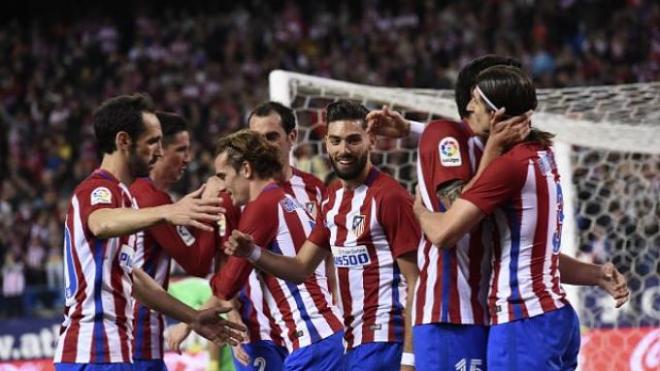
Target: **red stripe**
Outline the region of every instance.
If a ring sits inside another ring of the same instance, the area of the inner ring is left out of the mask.
[[[363,314],[362,343],[374,342],[374,327],[376,323],[376,318],[378,306],[378,300],[382,288],[380,282],[380,263],[378,259],[377,249],[372,242],[371,229],[370,229],[372,218],[376,218],[376,215],[371,215],[371,205],[374,200],[370,188],[367,193],[360,209],[360,214],[365,216],[363,223],[365,223],[364,232],[358,238],[357,245],[366,245],[370,258],[371,262],[363,271],[363,287],[364,291],[363,300]],[[393,326],[389,325],[388,341],[394,341]],[[391,306],[390,321],[395,314],[393,306]],[[347,228],[350,224],[345,224]],[[347,223],[353,222],[347,220]]]
[[[283,345],[282,331],[279,326],[275,321],[274,317],[270,311],[265,295],[267,294],[262,289],[262,306],[264,314],[269,320],[269,325],[271,329],[271,337],[274,342],[278,343],[278,345]]]
[[[440,322],[442,309],[443,305],[447,305],[447,303],[443,303],[441,299],[442,297],[442,289],[443,279],[442,272],[443,260],[443,255],[439,249],[437,256],[438,256],[437,264],[435,268],[436,270],[436,279],[434,284],[433,293],[436,294],[434,298],[434,304],[432,308],[431,322]]]
[[[502,263],[500,238],[499,225],[495,220],[495,226],[493,229],[493,236],[492,240],[493,242],[492,275],[492,282],[490,292],[488,299],[488,303],[491,316],[491,325],[498,324],[497,301],[499,277]]]
[[[300,345],[298,337],[296,335],[297,331],[292,310],[286,298],[285,294],[279,286],[280,283],[278,279],[271,275],[265,275],[265,282],[270,293],[273,297],[276,305],[281,313],[286,327],[287,327],[287,337],[292,343],[293,349],[298,349]]]
[[[353,306],[350,286],[349,273],[349,269],[339,267],[335,270],[337,271],[340,295],[343,310],[345,333],[344,337],[347,344],[348,351],[353,348],[355,339],[354,330],[352,326],[354,319],[352,312]],[[334,221],[336,226],[346,225],[347,221],[347,215],[351,208],[353,192],[349,190],[345,190],[341,200],[336,200],[336,191],[330,193],[329,202],[327,202],[324,215],[333,207],[335,202],[340,202],[340,206],[337,213],[334,217]],[[335,244],[333,245],[340,246],[345,243],[347,235],[347,228],[337,228]]]
[[[419,277],[418,279],[420,283],[415,294],[416,296],[416,315],[414,321],[414,325],[423,324],[424,307],[426,303],[426,295],[425,295],[427,283],[429,278],[428,275],[428,271],[430,263],[430,257],[429,255],[432,244],[424,237],[422,237],[424,241],[423,242],[422,253],[425,259],[421,270],[419,273]],[[436,305],[435,300],[431,304]]]
[[[142,322],[139,321],[139,311],[142,306],[147,310],[149,310],[137,301],[135,301],[133,312],[134,319],[133,320],[134,325],[133,332],[133,351],[135,355],[137,349],[140,348],[141,356],[142,359],[152,359],[151,344],[151,336],[150,319],[151,315],[150,312]],[[143,242],[144,249],[143,256],[144,262],[143,266],[146,266],[148,262],[152,259],[153,251],[152,245],[156,242],[151,238],[149,233],[144,233]],[[140,328],[142,329],[142,340],[139,344],[137,335]],[[113,286],[115,286],[114,275],[113,276]]]
[[[450,288],[449,297],[450,297],[448,305],[449,305],[448,315],[449,322],[454,323],[462,323],[462,320],[460,310],[460,299],[458,287],[458,260],[457,247],[451,250],[451,266],[450,279],[449,290]]]
[[[475,324],[485,324],[484,321],[485,312],[482,304],[479,299],[480,286],[482,278],[481,265],[484,258],[483,235],[483,224],[481,223],[470,233],[470,244],[468,252],[469,266],[469,273],[468,282],[470,289],[470,302],[472,309]]]
[[[257,318],[257,313],[255,308],[254,303],[251,299],[252,290],[252,286],[250,282],[246,286],[246,295],[248,300],[252,303],[250,311],[248,313],[248,319],[246,324],[248,327],[248,333],[250,337],[250,341],[253,342],[261,340],[260,324]]]
[[[82,316],[83,303],[86,299],[86,291],[87,285],[78,255],[76,241],[75,231],[73,227],[73,209],[70,204],[66,222],[69,228],[71,248],[78,284],[77,291],[75,297],[76,304],[74,312],[70,316],[70,326],[64,338],[63,342],[61,363],[76,363],[78,346],[77,346],[80,327],[80,320]]]
[[[556,309],[550,293],[545,286],[543,280],[547,249],[553,247],[548,245],[548,235],[552,232],[548,230],[549,212],[549,192],[545,177],[540,171],[537,165],[533,166],[536,188],[536,206],[537,216],[531,259],[530,270],[532,282],[532,288],[540,303],[544,313]]]

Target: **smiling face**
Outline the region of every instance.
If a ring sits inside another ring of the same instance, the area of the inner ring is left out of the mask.
[[[142,112],[144,130],[140,135],[132,144],[129,149],[128,158],[128,165],[130,173],[132,177],[144,177],[148,176],[150,171],[155,165],[158,160],[162,155],[161,141],[162,135],[160,123],[156,115],[152,113]]]
[[[326,138],[326,146],[331,163],[336,173],[339,178],[348,181],[355,180],[362,175],[369,159],[370,150],[373,143],[372,140],[361,125],[361,121],[357,120],[340,120],[328,123],[328,132]]]
[[[225,151],[216,156],[214,164],[216,175],[224,184],[225,191],[230,194],[234,205],[239,206],[245,205],[249,200],[249,171],[247,162],[244,162],[241,166],[238,171],[233,167],[229,161],[227,152]]]
[[[185,172],[191,159],[190,146],[190,135],[188,131],[182,131],[172,135],[163,148],[163,155],[154,167],[154,172],[158,174],[166,183],[173,184],[179,181]]]

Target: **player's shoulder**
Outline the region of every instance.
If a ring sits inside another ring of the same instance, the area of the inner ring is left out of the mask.
[[[146,177],[142,177],[135,180],[131,185],[129,189],[134,198],[136,199],[140,207],[151,207],[163,204],[171,203],[172,201],[171,197],[165,192],[158,189],[150,178]]]
[[[375,198],[383,200],[394,200],[404,198],[409,198],[410,196],[407,190],[395,179],[390,175],[379,170],[378,173],[371,184],[369,185],[373,193]]]
[[[325,186],[323,182],[313,174],[306,172],[296,168],[292,168],[292,169],[294,176],[297,176],[301,178],[303,182],[307,185],[310,185],[319,188],[324,188]]]
[[[428,123],[424,130],[420,139],[422,141],[437,141],[442,138],[451,136],[462,139],[469,137],[468,131],[463,127],[464,123],[444,119],[439,120],[435,120]]]
[[[96,171],[88,176],[88,177],[78,184],[74,191],[74,194],[87,193],[96,191],[103,197],[102,193],[108,192],[110,194],[121,192],[121,187],[119,181],[113,177],[97,171]]]

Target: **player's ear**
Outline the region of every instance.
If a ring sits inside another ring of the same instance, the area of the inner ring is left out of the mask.
[[[287,136],[289,140],[292,144],[295,144],[297,140],[297,133],[298,135],[297,129],[294,128]]]
[[[120,131],[116,134],[115,139],[115,145],[118,150],[128,150],[132,144],[132,139],[128,133],[124,131]]]
[[[241,165],[240,171],[241,175],[247,179],[250,179],[253,173],[253,171],[252,167],[248,161],[243,161],[243,163]]]

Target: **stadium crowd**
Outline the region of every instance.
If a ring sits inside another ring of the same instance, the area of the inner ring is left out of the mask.
[[[108,96],[143,91],[151,95],[161,110],[182,113],[190,122],[194,136],[193,159],[179,193],[196,186],[210,173],[214,140],[221,134],[243,127],[246,112],[267,97],[268,72],[277,68],[367,84],[440,89],[450,89],[460,67],[476,56],[491,52],[519,57],[541,87],[631,83],[660,80],[660,3],[645,0],[611,1],[568,0],[556,1],[519,0],[511,2],[494,1],[404,2],[365,1],[357,7],[349,2],[286,2],[282,7],[271,7],[267,1],[255,1],[221,14],[165,11],[158,15],[136,14],[132,23],[119,23],[111,18],[10,22],[0,28],[0,262],[2,274],[2,316],[23,315],[30,311],[60,312],[63,293],[62,250],[63,215],[73,187],[98,165],[91,118],[92,109]]]

